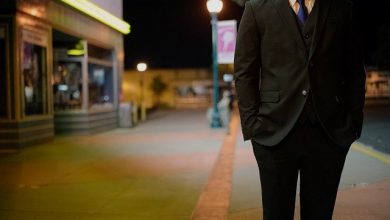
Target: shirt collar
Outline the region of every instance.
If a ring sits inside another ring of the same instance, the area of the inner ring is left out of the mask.
[[[305,3],[310,5],[311,4],[315,1],[313,0],[305,0]],[[290,4],[293,5],[298,1],[296,0],[289,0]]]
[[[295,4],[297,0],[289,0],[290,4],[290,5],[294,5]]]

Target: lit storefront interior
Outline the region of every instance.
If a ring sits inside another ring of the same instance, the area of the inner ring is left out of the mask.
[[[0,149],[16,148],[43,142],[52,139],[55,134],[89,134],[116,128],[117,124],[119,96],[121,76],[123,72],[123,34],[130,33],[130,27],[124,22],[90,2],[85,0],[74,0],[70,1],[48,0],[39,1],[31,0],[5,0],[0,11],[0,87]],[[90,15],[92,8],[107,18],[103,23],[102,18]]]
[[[117,94],[114,90],[117,86],[115,77],[116,68],[114,64],[115,56],[113,50],[93,45],[84,40],[80,39],[59,31],[53,29],[53,71],[52,80],[54,116],[55,129],[56,133],[68,133],[87,134],[110,129],[115,128],[117,124],[116,118],[117,118],[116,112]],[[88,120],[90,123],[83,123]],[[92,120],[93,116],[97,120]]]

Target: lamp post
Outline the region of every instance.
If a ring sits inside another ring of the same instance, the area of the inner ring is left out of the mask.
[[[208,0],[206,4],[211,16],[212,34],[212,57],[213,69],[212,67],[213,73],[213,110],[212,114],[211,127],[214,128],[220,128],[221,126],[221,121],[219,112],[218,108],[219,92],[218,66],[217,59],[217,44],[218,40],[217,25],[218,19],[217,14],[222,10],[223,6],[223,2],[220,0]]]
[[[140,73],[140,100],[141,116],[141,120],[144,121],[146,120],[146,110],[144,100],[144,73],[142,72],[145,72],[147,68],[147,64],[145,63],[138,63],[137,65],[137,69]]]

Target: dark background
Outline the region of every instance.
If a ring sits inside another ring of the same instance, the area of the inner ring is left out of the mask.
[[[131,25],[132,32],[125,36],[125,65],[126,69],[134,69],[136,64],[141,61],[147,62],[151,68],[163,68],[208,67],[211,65],[211,34],[210,17],[206,7],[206,0],[124,0],[124,20],[128,21]],[[352,0],[355,4],[355,9],[361,25],[361,34],[365,48],[366,62],[368,66],[376,66],[382,69],[390,69],[390,0]],[[243,8],[230,0],[223,0],[224,4],[224,8],[219,15],[220,20],[236,19],[239,20],[243,12]]]

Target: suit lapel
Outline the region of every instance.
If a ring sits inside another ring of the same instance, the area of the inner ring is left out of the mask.
[[[318,12],[317,22],[314,33],[313,40],[310,50],[309,56],[309,60],[311,59],[316,49],[325,24],[325,22],[327,19],[329,11],[331,5],[333,0],[316,0],[316,3],[314,4],[319,4],[318,7],[319,7]]]
[[[278,12],[279,15],[283,20],[285,24],[287,29],[291,32],[292,36],[298,45],[305,54],[308,55],[307,52],[303,39],[302,39],[300,31],[295,17],[295,14],[290,5],[288,0],[274,0],[273,2],[275,7]],[[323,1],[321,0],[316,0],[319,1]]]

